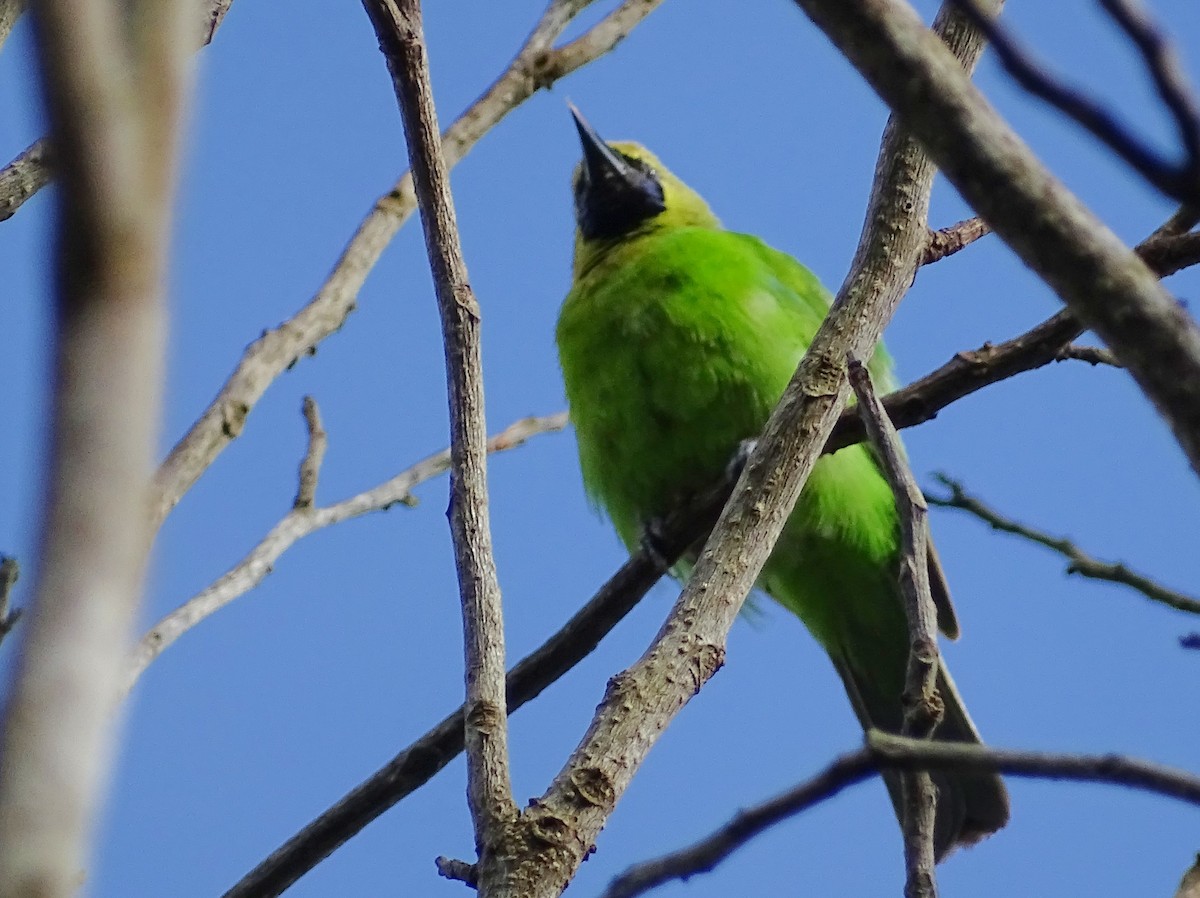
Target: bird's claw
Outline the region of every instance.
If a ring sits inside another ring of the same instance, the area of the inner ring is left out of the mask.
[[[663,533],[663,521],[655,517],[644,523],[640,539],[641,548],[650,558],[662,573],[666,573],[670,570],[671,566],[663,547],[665,541]]]
[[[743,439],[738,445],[733,455],[727,464],[725,470],[725,474],[728,480],[732,484],[736,482],[757,445],[758,439]]]

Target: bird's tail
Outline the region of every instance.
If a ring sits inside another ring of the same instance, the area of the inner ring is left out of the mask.
[[[935,771],[931,774],[938,791],[934,838],[935,857],[939,862],[957,846],[973,844],[1003,827],[1009,819],[1009,802],[1006,788],[998,775],[990,773]],[[869,678],[858,676],[849,664],[837,663],[837,667],[857,716],[864,728],[876,728],[891,732],[899,732],[899,696],[881,690]],[[937,686],[945,708],[944,717],[933,738],[940,741],[978,743],[982,741],[943,662],[938,673]],[[899,771],[887,771],[882,775],[898,817],[903,824],[902,775]]]

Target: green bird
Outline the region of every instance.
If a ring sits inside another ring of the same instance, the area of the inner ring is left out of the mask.
[[[743,441],[757,438],[829,308],[831,296],[807,268],[757,238],[724,230],[704,200],[637,143],[605,143],[572,107],[584,154],[572,180],[576,220],[572,287],[561,308],[556,337],[586,491],[606,511],[629,550],[637,548],[646,528],[719,480]],[[800,617],[831,658],[862,726],[899,733],[909,639],[898,582],[899,524],[893,496],[870,449],[858,444],[823,457],[816,465],[757,584],[763,591]],[[939,860],[957,845],[972,843],[1004,826],[1010,813],[1002,779],[991,774],[937,773],[938,799],[934,850]],[[944,664],[937,679],[946,714],[934,738],[949,741],[981,741]],[[930,548],[930,573],[940,629],[953,639],[959,630],[940,563]],[[895,388],[889,356],[880,348],[868,366],[881,391]],[[899,817],[901,791],[898,773],[884,776]],[[686,576],[686,561],[674,573]]]

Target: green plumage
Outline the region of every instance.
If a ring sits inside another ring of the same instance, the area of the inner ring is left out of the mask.
[[[645,527],[719,479],[742,440],[756,439],[827,311],[831,297],[808,269],[754,237],[724,231],[703,200],[637,144],[605,144],[579,119],[585,155],[574,182],[578,222],[573,286],[563,305],[557,329],[559,353],[586,486],[591,498],[606,510],[627,547],[636,547]],[[898,523],[893,497],[870,451],[860,444],[819,460],[758,583],[765,592],[798,615],[830,655],[863,724],[899,731],[908,635],[897,583]],[[993,831],[1007,820],[1007,796],[998,777],[939,775],[938,855]],[[939,682],[948,712],[937,738],[979,741],[948,675]],[[931,551],[931,574],[943,629],[956,636],[957,627],[937,558]],[[880,391],[893,388],[889,358],[880,350],[869,365]],[[899,800],[898,779],[887,782],[895,802]]]

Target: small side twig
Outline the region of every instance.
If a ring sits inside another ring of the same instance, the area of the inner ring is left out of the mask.
[[[897,434],[874,390],[869,371],[857,358],[848,358],[849,381],[858,401],[858,410],[894,496],[900,522],[900,581],[910,640],[904,695],[903,736],[922,739],[930,738],[941,721],[944,708],[936,684],[939,662],[937,639],[937,611],[931,595],[928,570],[928,507],[907,463]],[[905,898],[937,898],[934,839],[937,793],[929,772],[919,770],[903,777],[903,821],[906,868]]]
[[[387,510],[397,504],[416,505],[410,490],[450,469],[450,453],[448,449],[429,456],[384,482],[368,490],[328,506],[293,506],[253,549],[217,580],[162,618],[141,637],[131,655],[125,677],[124,690],[128,692],[151,663],[186,632],[231,602],[258,586],[274,568],[280,557],[301,539],[322,529],[365,514]],[[565,412],[553,415],[520,419],[492,437],[487,444],[490,453],[516,448],[535,435],[561,431],[568,421]],[[311,440],[304,459],[311,457]]]
[[[327,449],[328,437],[322,423],[319,408],[315,399],[310,396],[305,396],[302,405],[302,413],[305,419],[308,435],[307,449],[300,465],[297,492],[293,505],[293,509],[305,509],[313,506],[321,467]]]
[[[924,257],[922,261],[923,265],[931,264],[958,252],[977,240],[990,233],[990,228],[982,219],[976,216],[942,229],[930,231]]]
[[[435,859],[435,865],[440,876],[446,879],[461,882],[473,888],[478,886],[478,866],[461,860],[440,856]]]
[[[20,572],[18,560],[9,556],[0,556],[0,644],[4,641],[5,637],[12,631],[21,616],[23,609],[17,608],[10,611],[11,593],[19,577]]]
[[[1123,563],[1104,562],[1085,552],[1069,539],[1052,535],[1004,516],[968,492],[962,483],[941,472],[934,477],[951,492],[948,496],[925,495],[930,505],[963,510],[975,516],[996,530],[1019,536],[1057,552],[1068,559],[1067,573],[1128,586],[1151,600],[1191,614],[1200,614],[1200,600],[1168,588],[1130,569]]]
[[[1124,367],[1113,353],[1106,348],[1068,343],[1059,350],[1055,357],[1055,361],[1076,360],[1084,361],[1093,366],[1102,365],[1119,368]]]

